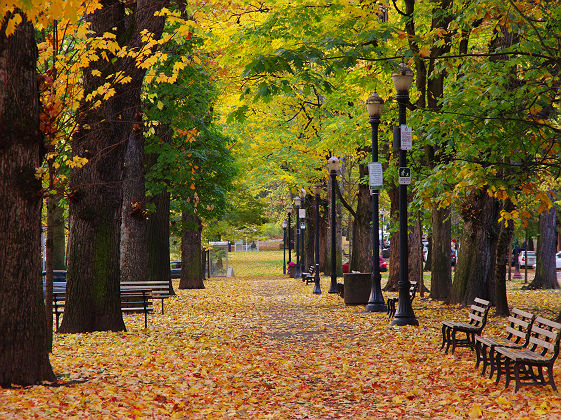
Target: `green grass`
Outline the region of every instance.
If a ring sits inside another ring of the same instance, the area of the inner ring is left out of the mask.
[[[230,252],[228,255],[228,264],[234,268],[234,272],[237,277],[262,277],[283,276],[283,250],[278,251],[241,252]]]

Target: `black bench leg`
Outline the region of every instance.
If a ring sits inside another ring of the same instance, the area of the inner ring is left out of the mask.
[[[514,362],[513,366],[514,370],[515,384],[515,393],[519,390],[520,386],[520,367],[518,363],[516,362]],[[508,384],[508,381],[509,377],[507,374],[507,385],[506,383],[505,388]]]
[[[442,343],[440,349],[441,350],[443,349],[446,343],[446,327],[444,324],[442,327]]]
[[[554,382],[553,371],[553,363],[551,363],[547,366],[548,368],[548,382],[551,386],[554,391],[558,391]]]
[[[164,314],[164,300],[162,297],[161,302],[161,314]]]

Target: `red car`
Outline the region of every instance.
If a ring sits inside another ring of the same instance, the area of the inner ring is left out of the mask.
[[[386,272],[387,270],[387,264],[386,260],[382,257],[380,255],[379,260],[380,273],[381,272]],[[348,273],[349,271],[349,262],[347,261],[342,265],[342,269],[343,273]]]

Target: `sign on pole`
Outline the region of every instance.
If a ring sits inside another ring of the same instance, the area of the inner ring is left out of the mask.
[[[378,190],[382,188],[383,184],[383,173],[382,164],[379,162],[371,162],[368,164],[369,176],[369,186],[371,190]]]
[[[306,209],[299,209],[299,218],[301,219],[305,219],[306,217]]]
[[[412,150],[412,129],[410,126],[404,125],[400,125],[401,148],[401,150],[408,150],[408,151]]]
[[[409,167],[399,167],[398,180],[399,185],[410,185],[411,183],[411,171]]]

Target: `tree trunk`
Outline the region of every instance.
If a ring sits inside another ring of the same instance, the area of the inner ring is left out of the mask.
[[[144,281],[147,277],[147,262],[148,258],[147,243],[147,220],[145,186],[144,167],[144,138],[142,132],[133,130],[128,140],[124,164],[123,196],[120,253],[120,281]],[[142,123],[138,120],[137,125]]]
[[[0,32],[0,245],[0,300],[1,314],[0,341],[0,386],[37,384],[43,381],[54,381],[55,377],[50,364],[47,343],[47,328],[41,278],[41,182],[35,178],[35,169],[41,166],[43,155],[43,137],[40,131],[39,119],[40,109],[36,69],[38,53],[32,24],[22,15],[23,21],[9,38]]]
[[[508,220],[506,227],[504,222],[500,222],[499,229],[500,227],[497,245],[495,272],[495,300],[496,314],[499,316],[508,316],[510,315],[506,290],[506,267],[508,263],[509,249],[514,231],[514,224],[512,220]],[[502,208],[509,213],[515,208],[513,204],[510,200],[507,200]]]
[[[410,282],[418,282],[421,287],[422,266],[421,229],[418,217],[410,217],[410,221],[414,220],[414,224],[409,226],[408,245],[408,278]]]
[[[398,291],[399,271],[399,230],[395,230],[391,235],[390,240],[390,255],[389,274],[388,281],[384,289],[386,291]],[[398,195],[398,187],[395,185],[389,188],[388,193],[391,205],[390,212],[390,220],[399,220]]]
[[[464,221],[464,227],[460,244],[460,253],[452,287],[451,302],[456,303],[471,304],[475,297],[487,299],[494,303],[494,278],[496,254],[498,207],[497,201],[489,196],[486,190],[471,192],[462,204],[461,215]]]
[[[58,270],[66,270],[66,259],[65,226],[64,211],[61,200],[57,197],[49,197],[47,200],[48,212],[52,218],[52,225],[53,253],[52,251],[53,259],[53,269]]]
[[[151,281],[170,281],[170,294],[175,294],[171,280],[170,269],[169,223],[170,205],[170,194],[165,191],[153,197],[150,201],[155,205],[156,211],[149,216],[147,227],[147,233],[146,237],[147,243],[148,260],[147,269],[147,279]]]
[[[70,180],[71,192],[69,197],[70,223],[70,240],[68,256],[67,299],[60,332],[72,333],[111,330],[116,331],[125,329],[120,308],[120,238],[123,164],[126,145],[133,128],[133,122],[139,120],[141,88],[145,70],[137,68],[134,60],[109,57],[107,61],[101,59],[92,63],[84,76],[84,86],[86,95],[96,90],[106,80],[91,74],[95,69],[105,76],[121,71],[132,79],[128,84],[112,86],[116,92],[114,96],[104,99],[98,108],[91,109],[89,104],[84,102],[79,110],[79,128],[73,140],[72,150],[73,156],[87,157],[87,165],[72,170]],[[131,48],[141,48],[141,32],[147,30],[159,38],[163,29],[164,18],[153,16],[156,11],[167,5],[168,0],[138,0],[133,11],[126,10],[124,4],[118,0],[104,0],[102,8],[87,17],[95,35],[100,36],[105,32],[114,33],[119,40]]]
[[[181,247],[182,261],[182,265],[181,276],[179,285],[179,289],[204,289],[203,279],[204,275],[202,264],[201,251],[202,253],[201,242],[202,222],[199,217],[191,213],[184,211],[182,214],[182,227],[183,231]]]
[[[359,183],[356,213],[352,226],[353,230],[352,237],[352,250],[350,264],[350,269],[356,271],[363,273],[368,273],[372,272],[372,228],[371,224],[372,218],[372,201],[368,184]],[[368,166],[364,164],[359,164],[359,179],[362,179],[368,175]]]
[[[539,226],[540,234],[538,237],[538,241],[536,255],[536,271],[534,279],[528,286],[529,289],[557,289],[560,287],[557,280],[555,255],[556,245],[555,229],[556,225],[556,213],[555,204],[549,210],[539,215]]]
[[[328,266],[329,262],[328,253],[328,222],[327,218],[328,212],[328,204],[326,200],[320,199],[320,206],[319,210],[320,214],[319,227],[319,240],[320,250],[319,257],[320,269],[324,274],[328,274],[329,272]]]
[[[432,231],[429,254],[427,258],[431,257],[431,289],[430,296],[432,299],[444,301],[450,297],[450,292],[452,287],[451,268],[451,228],[450,207],[438,208],[438,204],[433,204],[432,213]]]

